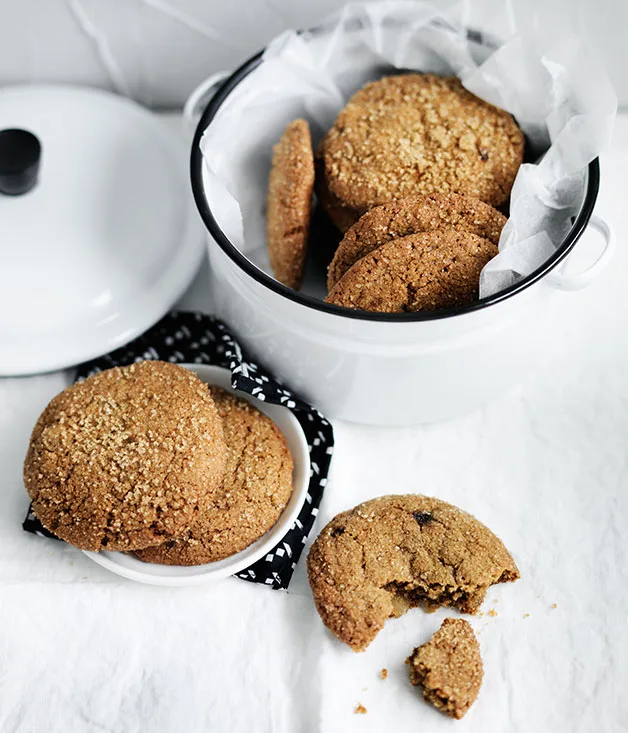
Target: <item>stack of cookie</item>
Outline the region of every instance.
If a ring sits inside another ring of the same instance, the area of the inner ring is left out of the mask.
[[[292,459],[284,437],[272,421],[247,402],[220,389],[206,386],[194,373],[173,364],[149,361],[101,372],[63,391],[49,403],[34,428],[24,466],[24,480],[36,515],[49,532],[82,549],[132,552],[147,562],[175,565],[195,565],[226,558],[250,545],[276,523],[292,492]]]
[[[426,311],[467,304],[478,297],[480,271],[496,253],[500,233],[506,219],[496,208],[505,205],[523,158],[524,140],[521,131],[510,114],[478,98],[463,88],[458,78],[426,74],[409,74],[387,77],[368,84],[351,98],[321,142],[315,161],[308,125],[304,120],[292,121],[275,148],[270,177],[267,216],[267,240],[271,265],[278,280],[293,288],[300,287],[308,239],[312,190],[315,186],[319,203],[344,236],[329,269],[327,302],[344,307],[386,312]]]

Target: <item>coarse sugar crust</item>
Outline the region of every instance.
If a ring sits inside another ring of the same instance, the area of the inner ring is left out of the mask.
[[[326,302],[349,308],[370,311],[394,313],[429,311],[466,305],[476,300],[479,295],[479,280],[482,269],[498,252],[498,247],[488,240],[465,231],[437,230],[393,239],[358,260],[338,281],[327,296]]]
[[[325,171],[323,161],[318,156],[315,160],[315,188],[318,200],[321,207],[335,227],[342,233],[346,232],[360,217],[359,213],[352,209],[343,205],[330,191],[325,176]]]
[[[221,420],[208,390],[197,376],[184,368],[166,362],[146,361],[101,372],[64,390],[51,401],[38,420],[32,434],[24,466],[24,481],[36,515],[47,529],[69,543],[86,550],[134,550],[157,544],[182,532],[221,490],[226,451]]]
[[[507,220],[503,214],[487,204],[473,197],[461,194],[437,194],[415,195],[376,207],[364,214],[345,234],[336,251],[328,270],[328,290],[332,288],[355,262],[392,239],[422,232],[449,228],[468,232],[484,238],[497,245],[503,228]]]
[[[406,661],[409,666],[409,674],[412,684],[421,687],[425,700],[433,705],[438,709],[456,719],[462,718],[477,698],[481,687],[483,676],[483,666],[479,646],[471,625],[463,618],[446,618],[439,629],[428,642],[414,649]]]
[[[220,388],[212,386],[211,392],[222,420],[227,448],[227,458],[224,476],[224,490],[217,501],[200,514],[195,523],[180,536],[158,546],[135,553],[142,561],[170,565],[196,565],[217,561],[243,550],[263,535],[276,523],[289,500],[292,492],[293,462],[285,437],[271,419],[255,408],[251,403]]]
[[[469,194],[494,206],[499,206],[508,198],[518,169],[523,160],[524,139],[521,131],[510,114],[480,99],[465,89],[458,78],[411,73],[386,77],[368,84],[351,98],[321,142],[319,153],[323,159],[325,180],[331,194],[339,205],[352,210],[359,216],[374,206],[414,194],[447,193],[453,192]]]
[[[279,141],[274,147],[271,171],[269,176],[266,221],[268,254],[273,271],[277,280],[294,289],[299,289],[302,280],[308,242],[314,181],[314,161],[310,131],[307,121],[297,118],[288,124]]]

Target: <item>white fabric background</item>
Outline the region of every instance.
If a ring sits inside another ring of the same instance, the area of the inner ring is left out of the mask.
[[[233,68],[286,27],[304,27],[343,4],[343,0],[0,0],[0,84],[39,80],[71,81],[112,88],[154,107],[179,107],[193,88],[215,70]],[[598,50],[615,85],[622,104],[628,104],[628,46],[625,42],[625,30],[628,25],[628,3],[623,0],[468,0],[468,23],[505,36],[521,24],[544,30],[566,26],[585,36]],[[446,5],[449,0],[433,0],[436,5]]]
[[[484,610],[494,608],[499,616],[475,619],[487,671],[478,704],[461,723],[452,723],[426,707],[408,684],[402,658],[436,629],[441,618],[416,611],[388,625],[365,654],[356,656],[329,637],[316,616],[303,575],[303,564],[289,596],[233,580],[197,589],[152,589],[116,579],[74,550],[23,533],[19,527],[27,504],[21,479],[21,466],[31,427],[46,402],[69,382],[65,373],[25,379],[0,380],[0,732],[5,733],[144,733],[344,733],[388,730],[585,733],[620,733],[628,721],[628,635],[625,610],[628,606],[628,464],[625,457],[628,428],[628,323],[625,183],[628,166],[628,118],[619,119],[613,147],[602,161],[603,184],[599,210],[616,225],[620,245],[615,264],[591,290],[564,294],[563,323],[555,348],[523,386],[480,412],[450,423],[422,428],[380,430],[337,423],[337,449],[320,521],[364,498],[380,493],[411,490],[435,494],[471,510],[502,535],[520,563],[522,581],[490,592]],[[235,64],[285,25],[303,24],[336,5],[336,1],[254,0],[0,0],[0,84],[35,79],[70,80],[113,87],[155,106],[176,106],[209,71]],[[577,23],[600,46],[625,102],[628,98],[625,35],[628,3],[482,0],[472,5],[492,25],[503,25],[534,6],[540,19],[550,13],[561,22]],[[202,274],[185,304],[208,307]],[[364,717],[351,712],[359,701],[369,709]],[[391,670],[387,681],[377,679],[382,665]],[[184,20],[172,18],[172,9],[185,12]]]
[[[603,182],[598,212],[614,222],[620,243],[613,267],[589,290],[564,294],[554,353],[547,354],[523,385],[486,408],[456,421],[418,428],[381,429],[336,423],[336,453],[319,517],[319,527],[336,513],[377,494],[410,491],[433,494],[470,510],[502,536],[520,566],[522,580],[490,590],[483,611],[494,609],[498,615],[472,618],[482,649],[486,675],[479,699],[466,718],[456,724],[427,707],[409,683],[402,659],[436,630],[444,613],[429,615],[417,610],[389,623],[365,653],[355,654],[328,635],[315,613],[301,561],[289,595],[231,579],[207,587],[175,589],[148,588],[112,576],[72,548],[26,534],[19,528],[28,504],[20,473],[32,424],[47,401],[70,381],[66,372],[31,378],[0,380],[0,732],[5,733],[305,733],[380,733],[387,730],[452,731],[463,733],[619,733],[626,730],[628,670],[628,491],[627,437],[628,433],[628,301],[626,291],[628,219],[624,189],[628,158],[628,117],[619,117],[612,148],[602,160]],[[182,302],[185,307],[211,308],[204,271]],[[358,701],[369,710],[363,717],[352,712]],[[585,254],[596,242],[589,233],[583,242]],[[377,676],[384,665],[390,672],[385,682]],[[172,119],[173,134],[181,120]]]

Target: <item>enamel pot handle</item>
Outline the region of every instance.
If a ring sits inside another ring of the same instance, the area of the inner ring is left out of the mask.
[[[579,272],[569,273],[554,272],[549,275],[548,280],[554,286],[563,290],[578,290],[590,286],[604,270],[612,258],[615,247],[615,237],[613,229],[605,220],[598,216],[592,215],[588,225],[601,234],[604,239],[604,246],[601,252],[589,266]]]

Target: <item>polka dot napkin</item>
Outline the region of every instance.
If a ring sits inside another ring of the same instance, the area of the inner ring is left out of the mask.
[[[332,425],[314,408],[297,397],[260,366],[249,358],[224,324],[216,318],[199,313],[175,312],[166,316],[156,325],[131,343],[104,356],[79,366],[76,375],[77,381],[102,370],[143,360],[159,360],[181,363],[208,364],[230,368],[233,387],[266,402],[282,405],[290,409],[302,427],[310,449],[311,473],[306,501],[295,523],[279,543],[264,558],[237,574],[241,579],[266,585],[274,589],[287,588],[308,536],[314,523],[327,480],[334,444]],[[22,526],[25,531],[57,539],[45,529],[30,510]]]

